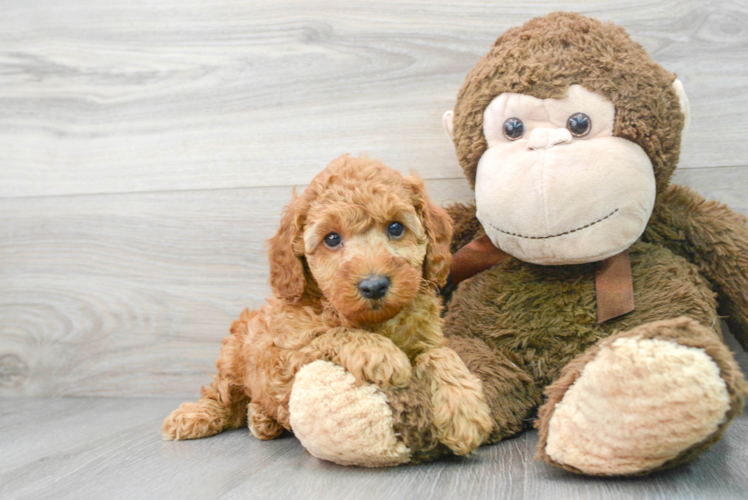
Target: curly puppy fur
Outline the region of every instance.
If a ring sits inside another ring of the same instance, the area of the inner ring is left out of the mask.
[[[332,162],[285,210],[277,234],[269,241],[270,281],[274,294],[259,311],[244,311],[223,342],[217,364],[218,374],[196,403],[184,403],[164,421],[161,432],[166,439],[192,439],[216,434],[224,429],[237,428],[247,420],[252,434],[261,439],[272,439],[290,427],[288,403],[296,372],[303,366],[315,360],[328,360],[343,366],[359,380],[374,383],[381,387],[402,387],[409,383],[412,376],[430,386],[438,440],[457,454],[465,454],[481,444],[493,426],[479,379],[470,373],[457,354],[445,346],[439,317],[440,307],[435,290],[445,282],[449,272],[452,225],[447,213],[427,198],[422,181],[414,176],[405,177],[374,159],[344,156]],[[359,283],[369,276],[386,276],[390,285],[382,298],[366,299],[359,290]],[[386,232],[392,222],[400,222],[406,230],[395,238]],[[332,247],[324,239],[333,232],[339,235],[341,243]]]

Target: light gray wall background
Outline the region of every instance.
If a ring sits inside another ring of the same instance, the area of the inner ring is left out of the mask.
[[[663,66],[679,75],[691,100],[693,120],[676,179],[748,215],[748,3],[741,1],[554,1],[398,2],[133,0],[125,2],[90,0],[7,0],[0,2],[0,396],[195,396],[218,352],[219,342],[243,307],[257,308],[269,292],[264,241],[272,235],[294,184],[302,187],[332,159],[343,153],[369,152],[395,168],[420,172],[433,196],[443,202],[470,199],[471,195],[441,124],[441,114],[451,107],[464,76],[500,33],[537,15],[564,8],[622,24]]]

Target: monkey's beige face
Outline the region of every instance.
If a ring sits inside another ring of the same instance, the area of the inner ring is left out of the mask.
[[[495,246],[524,261],[546,265],[575,264],[602,260],[623,251],[636,241],[644,230],[654,206],[656,187],[652,164],[643,149],[633,142],[612,135],[616,109],[610,101],[577,85],[572,85],[564,99],[539,99],[522,94],[504,93],[493,100],[484,112],[484,133],[489,147],[479,161],[475,185],[477,216]]]
[[[425,230],[414,208],[407,202],[398,200],[396,195],[388,192],[387,199],[373,199],[369,208],[350,204],[342,200],[337,203],[326,202],[310,210],[303,235],[305,256],[310,270],[320,289],[336,310],[352,322],[359,324],[375,324],[391,318],[415,298],[421,285],[424,261],[427,249],[427,238]]]

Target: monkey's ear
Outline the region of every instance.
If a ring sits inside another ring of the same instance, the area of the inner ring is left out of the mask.
[[[448,110],[450,111],[445,112],[443,116],[443,126],[446,133],[451,140],[453,140],[453,128],[454,124],[453,122],[454,118],[454,114],[453,110]]]
[[[269,247],[270,274],[269,283],[276,297],[287,300],[292,303],[298,302],[304,293],[306,282],[303,263],[303,250],[297,249],[302,229],[302,208],[304,204],[301,198],[296,198],[292,203],[285,207],[278,232],[268,241]]]
[[[415,176],[409,176],[405,179],[410,183],[414,194],[414,204],[423,224],[428,242],[423,272],[424,278],[435,283],[438,287],[443,287],[450,273],[451,259],[450,245],[452,236],[453,227],[451,218],[443,208],[430,200],[425,191],[423,181]]]
[[[683,129],[681,132],[681,144],[682,144],[688,130],[690,123],[691,116],[690,115],[690,104],[682,83],[678,78],[673,83],[672,87],[678,97],[682,114],[683,113],[685,121]]]

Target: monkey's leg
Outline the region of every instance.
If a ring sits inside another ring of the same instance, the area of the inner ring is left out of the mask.
[[[540,410],[538,424],[540,435],[537,458],[575,472],[596,475],[637,475],[671,467],[690,460],[719,439],[733,417],[742,410],[745,382],[732,354],[715,333],[689,318],[684,317],[645,324],[603,340],[565,366],[559,379],[546,389],[547,401]]]
[[[238,387],[232,386],[218,375],[209,387],[203,387],[201,391],[202,397],[196,402],[185,402],[169,416],[164,421],[161,428],[161,435],[168,440],[176,440],[195,439],[215,435],[223,430],[239,428],[244,425],[249,397]]]
[[[312,455],[344,465],[391,466],[403,463],[429,461],[452,452],[441,443],[432,408],[431,381],[414,375],[406,387],[399,388],[391,386],[381,389],[373,384],[361,383],[343,368],[327,361],[317,361],[303,367],[296,375],[289,404],[291,424],[295,435]],[[471,373],[479,378],[490,410],[491,430],[487,442],[495,442],[525,428],[541,397],[541,390],[536,387],[531,377],[507,357],[494,352],[481,340],[454,337],[447,339],[447,346],[457,352]]]
[[[360,381],[344,368],[329,361],[318,360],[304,366],[296,373],[289,403],[290,421],[294,434],[308,451],[316,457],[343,465],[356,465],[370,467],[393,466],[410,461],[411,451],[397,434],[391,402],[382,390],[374,384]],[[419,381],[414,377],[407,389],[400,389],[417,410],[430,406],[430,395],[424,390],[419,391],[414,387]]]

